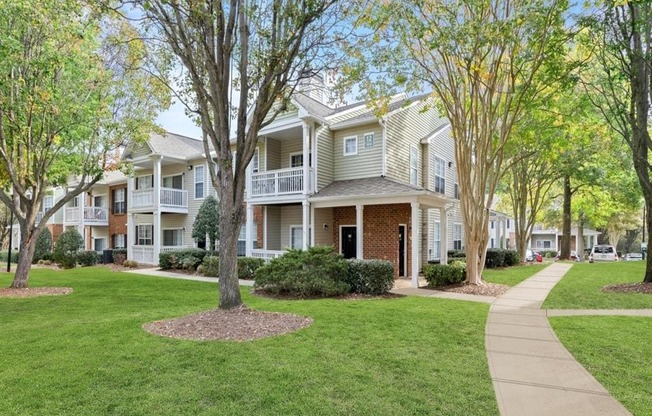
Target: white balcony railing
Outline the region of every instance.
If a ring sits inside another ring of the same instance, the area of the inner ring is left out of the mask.
[[[266,262],[269,261],[274,258],[280,257],[286,253],[286,251],[280,250],[272,250],[254,249],[251,253],[251,257],[264,259]]]
[[[166,252],[180,250],[191,248],[191,246],[183,245],[179,245],[181,246],[164,246],[160,247],[160,252]]]
[[[188,208],[188,192],[184,190],[169,188],[160,188],[160,205],[165,207],[184,208]],[[132,193],[132,206],[134,209],[153,208],[154,204],[154,189],[150,188],[148,189],[134,190]]]
[[[154,259],[154,246],[136,245],[132,245],[132,255],[130,259],[142,264],[158,264],[158,259]]]
[[[80,212],[80,208],[78,207],[69,207],[65,208],[65,222],[68,223],[76,223],[80,221],[81,217]]]
[[[251,175],[250,197],[254,197],[277,196],[303,193],[306,182],[303,173],[303,167],[292,168],[255,173]],[[312,169],[310,169],[310,177],[312,174]]]
[[[91,224],[108,224],[108,207],[84,207],[84,222]]]

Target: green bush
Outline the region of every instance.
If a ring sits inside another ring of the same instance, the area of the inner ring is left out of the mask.
[[[238,263],[238,278],[246,280],[253,280],[255,277],[255,272],[266,263],[262,258],[244,257],[238,257],[237,261]]]
[[[448,256],[448,258],[465,258],[466,256],[466,252],[463,250],[448,250],[447,254]]]
[[[194,269],[201,264],[204,258],[207,254],[207,251],[199,248],[191,248],[187,249],[178,250],[161,252],[159,256],[159,267],[164,270],[173,269]]]
[[[48,228],[44,228],[38,236],[32,261],[35,265],[40,260],[48,259],[51,255],[52,243],[52,236],[50,231]]]
[[[139,265],[137,261],[133,260],[124,260],[123,265],[123,267],[133,268],[137,268]]]
[[[83,238],[76,229],[70,229],[63,232],[58,238],[55,244],[53,254],[54,261],[61,265],[64,268],[74,268],[77,263],[77,256],[80,250],[82,250],[84,242]]]
[[[19,252],[16,250],[12,250],[11,259],[11,263],[16,263],[18,262]],[[8,258],[8,251],[0,251],[0,262],[6,262]]]
[[[518,265],[520,261],[520,258],[518,252],[514,250],[506,250],[505,255],[505,265],[506,267],[510,267]]]
[[[547,258],[553,258],[557,256],[557,251],[553,250],[544,250],[546,251],[541,251],[541,253],[542,257]]]
[[[505,249],[494,248],[492,249],[488,249],[486,253],[485,263],[485,267],[490,268],[499,268],[505,266]]]
[[[203,275],[209,277],[219,277],[219,256],[205,256],[201,266],[197,270]]]
[[[429,288],[464,282],[466,276],[466,263],[464,262],[456,261],[448,265],[434,264],[425,265],[423,268],[423,272]]]
[[[84,267],[96,265],[100,260],[100,256],[97,252],[93,251],[82,251],[77,254],[77,260],[80,265]]]
[[[394,282],[394,268],[392,262],[381,260],[372,260],[352,259],[347,261],[348,265],[348,271],[346,281],[351,287],[351,292],[377,295],[385,293],[392,289]]]
[[[305,251],[301,250],[290,250],[282,256],[274,259],[269,263],[257,269],[255,273],[255,282],[254,287],[276,294],[285,294],[298,297],[335,296],[349,292],[350,286],[345,280],[347,276],[347,262],[339,255],[335,254],[332,247],[328,246],[312,247]]]
[[[125,249],[114,249],[113,252],[113,263],[120,265],[123,265],[124,262],[127,258],[127,250]]]

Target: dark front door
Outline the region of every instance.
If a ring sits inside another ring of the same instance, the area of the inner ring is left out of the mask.
[[[405,265],[405,235],[406,229],[405,225],[399,225],[399,233],[398,250],[398,254],[399,276],[406,276]]]
[[[356,227],[348,227],[346,226],[341,228],[341,240],[342,254],[346,259],[352,258],[356,258],[356,248],[357,244],[356,239]]]

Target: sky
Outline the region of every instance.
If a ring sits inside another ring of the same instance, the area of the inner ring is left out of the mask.
[[[201,140],[201,129],[185,115],[184,106],[179,102],[175,102],[168,110],[160,114],[157,119],[157,124],[169,132]]]

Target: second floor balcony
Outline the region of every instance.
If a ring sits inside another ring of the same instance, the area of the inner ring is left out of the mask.
[[[160,188],[160,194],[159,205],[161,210],[166,212],[187,213],[188,211],[188,192],[185,190],[170,188]],[[154,188],[146,188],[132,191],[131,210],[148,211],[154,209],[154,202],[155,193]]]
[[[64,214],[64,224],[80,224],[83,215],[83,221],[85,225],[108,226],[108,207],[66,207]]]
[[[304,178],[303,167],[297,167],[253,173],[248,188],[250,198],[258,198],[275,197],[291,195],[296,195],[304,193],[304,188],[307,184],[309,191],[313,169],[310,167],[308,178]]]

